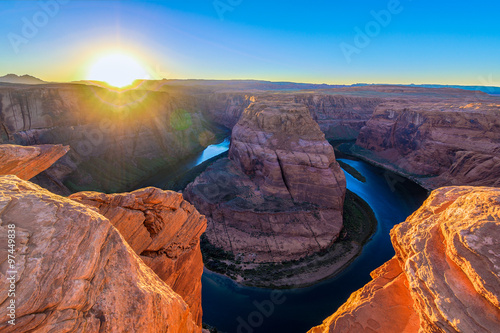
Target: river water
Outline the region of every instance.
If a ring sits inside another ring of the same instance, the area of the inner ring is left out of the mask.
[[[285,333],[305,332],[336,311],[339,306],[347,300],[351,293],[360,288],[370,280],[369,273],[395,255],[390,240],[389,232],[394,225],[401,222],[421,205],[428,194],[424,189],[412,182],[394,174],[361,161],[346,159],[340,159],[360,172],[366,179],[365,183],[359,181],[346,172],[347,188],[358,195],[368,203],[374,212],[378,222],[377,230],[360,255],[342,272],[333,278],[321,282],[311,287],[291,290],[276,291],[242,286],[223,276],[207,271],[202,276],[202,291],[203,321],[217,328],[220,332],[235,333]],[[229,146],[229,138],[222,143],[209,146],[194,160],[190,162],[187,168],[197,165],[208,159],[226,151]]]
[[[228,137],[224,139],[224,141],[218,144],[214,144],[209,146],[201,153],[199,157],[196,158],[194,162],[194,166],[198,165],[211,158],[219,155],[229,150],[230,142],[230,138]]]

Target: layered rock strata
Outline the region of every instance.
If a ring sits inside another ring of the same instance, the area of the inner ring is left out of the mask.
[[[156,188],[147,188],[128,193],[107,195],[102,193],[92,192],[82,192],[71,195],[71,199],[95,208],[116,228],[131,247],[150,268],[178,294],[186,301],[197,324],[201,326],[202,313],[201,302],[201,276],[203,272],[203,263],[201,255],[199,238],[206,228],[206,219],[192,205],[185,201],[180,193],[169,191],[163,191]]]
[[[255,101],[246,109],[239,122],[233,129],[229,158],[217,161],[185,189],[185,197],[203,214],[207,215],[208,225],[206,235],[210,243],[236,255],[242,262],[277,262],[297,259],[329,247],[336,239],[342,227],[342,211],[345,192],[345,177],[335,158],[334,152],[305,106],[294,102],[293,97],[273,96],[257,96]]]
[[[0,176],[0,241],[1,247],[0,256],[0,331],[7,332],[201,332],[186,302],[153,272],[140,258],[108,220],[93,208],[53,194],[31,183],[21,180],[14,175]],[[12,301],[15,305],[15,326],[8,322]],[[15,247],[7,247],[10,231],[15,229]],[[13,251],[14,262],[8,260],[8,249]],[[16,296],[9,296],[8,291],[14,287]]]
[[[357,153],[384,166],[409,176],[430,189],[452,185],[500,186],[500,104],[500,100],[482,95],[482,100],[466,100],[416,101],[396,101],[386,102],[378,106],[373,116],[361,131],[356,144],[366,150]]]
[[[295,101],[308,107],[313,118],[318,124],[328,139],[343,140],[355,140],[374,112],[376,107],[384,101],[382,98],[374,97],[367,97],[343,95],[334,95],[313,93],[315,94],[296,94]]]
[[[390,234],[396,253],[395,257],[372,273],[373,280],[352,295],[344,305],[321,325],[312,329],[310,333],[336,332],[497,332],[500,320],[500,189],[484,187],[448,187],[435,190],[422,207],[404,222],[394,227]]]

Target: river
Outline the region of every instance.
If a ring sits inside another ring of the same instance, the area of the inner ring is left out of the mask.
[[[202,291],[203,321],[217,328],[220,332],[235,333],[275,333],[279,332],[294,333],[302,333],[319,324],[345,302],[351,293],[360,288],[370,280],[369,273],[395,255],[390,240],[389,232],[394,225],[401,222],[421,205],[428,194],[424,189],[412,182],[392,173],[357,160],[340,159],[360,172],[366,179],[365,183],[359,181],[346,172],[347,188],[358,195],[368,203],[374,212],[378,222],[377,230],[361,253],[348,268],[333,278],[321,282],[313,286],[299,289],[276,291],[265,289],[246,287],[236,284],[230,279],[215,273],[205,271],[202,278]],[[188,167],[199,164],[208,159],[226,151],[229,146],[229,139],[219,144],[209,146]]]

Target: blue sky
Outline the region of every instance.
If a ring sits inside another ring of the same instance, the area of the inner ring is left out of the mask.
[[[10,73],[31,74],[47,80],[62,81],[84,79],[89,68],[103,53],[117,51],[135,56],[146,67],[153,78],[247,79],[346,84],[361,82],[372,83],[432,83],[500,86],[500,1],[471,2],[467,1],[406,0],[298,1],[225,0],[143,1],[60,1],[54,10],[54,0],[37,1],[0,1],[0,75]],[[36,32],[25,28],[26,24],[35,24]]]

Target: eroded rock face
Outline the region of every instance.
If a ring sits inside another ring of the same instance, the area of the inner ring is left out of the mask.
[[[313,118],[319,125],[321,129],[329,139],[342,140],[355,140],[366,123],[371,117],[376,107],[385,100],[372,96],[366,97],[343,95],[315,94],[298,94],[294,97],[296,102],[306,105],[309,109]]]
[[[116,192],[125,191],[135,186],[142,180],[161,168],[175,167],[178,160],[185,158],[202,149],[211,142],[207,138],[213,138],[215,129],[206,119],[200,107],[201,103],[196,96],[186,95],[181,91],[173,92],[151,91],[139,89],[121,92],[96,86],[79,84],[49,84],[33,86],[5,86],[0,88],[0,143],[13,143],[21,145],[58,144],[69,145],[72,150],[58,162],[52,175],[65,184],[73,192],[85,190],[95,190],[107,192]]]
[[[233,129],[232,139],[228,157],[237,164],[245,174],[250,175],[264,196],[268,195],[295,202],[305,202],[314,204],[324,207],[338,209],[342,207],[345,190],[345,178],[341,169],[336,161],[332,146],[324,138],[324,134],[320,131],[318,126],[310,116],[306,107],[280,97],[276,98],[267,97],[261,99],[254,103],[245,111],[237,125]]]
[[[201,255],[199,238],[206,228],[206,219],[192,205],[185,201],[180,193],[165,191],[150,187],[129,193],[107,195],[102,193],[92,192],[82,192],[71,195],[71,199],[98,209],[118,230],[132,248],[148,266],[178,294],[183,298],[190,307],[194,320],[201,326],[202,313],[201,304],[201,276],[203,272],[203,263]]]
[[[0,146],[0,175],[6,175],[10,174],[15,175],[24,180],[28,180],[34,177],[48,168],[69,151],[69,147],[60,145],[48,145],[30,146],[28,147],[16,145],[5,144]]]
[[[207,216],[208,224],[206,235],[212,244],[236,255],[244,262],[277,262],[299,258],[326,248],[336,239],[342,227],[342,211],[345,192],[345,177],[337,162],[332,148],[325,140],[324,135],[311,117],[308,109],[303,105],[295,103],[292,97],[257,96],[255,102],[248,107],[233,130],[229,158],[218,161],[186,188],[185,197],[196,206],[199,211]]]
[[[394,258],[372,273],[373,280],[364,287],[351,295],[349,299],[337,312],[311,331],[315,333],[324,332],[497,332],[500,321],[500,189],[483,187],[449,187],[435,190],[422,207],[404,222],[394,227],[390,235],[397,254]]]
[[[200,105],[206,116],[209,119],[228,128],[233,128],[236,124],[245,110],[252,101],[252,96],[244,93],[212,93],[204,99],[200,97]]]
[[[386,102],[378,106],[373,116],[362,130],[356,144],[368,151],[366,157],[412,177],[426,187],[432,189],[443,186],[458,185],[491,186],[500,186],[500,104],[500,100],[480,95],[476,100],[465,94],[463,99],[457,99],[433,101],[420,100],[422,101],[402,100]]]
[[[1,254],[0,327],[1,332],[142,332],[200,332],[186,302],[165,283],[145,264],[106,218],[90,207],[59,196],[14,176],[0,176],[0,188]],[[7,270],[7,230],[14,223],[16,232],[15,265],[16,274],[16,326],[8,324],[7,306],[10,301],[7,292],[10,286],[4,274]]]
[[[375,110],[376,106],[383,102],[385,99],[374,96],[351,96],[352,92],[347,90],[346,92],[338,92],[334,88],[336,95],[325,93],[304,93],[290,94],[282,93],[283,97],[290,95],[286,98],[293,98],[296,103],[304,105],[308,108],[314,120],[319,124],[320,128],[328,139],[345,140],[355,140],[359,134],[360,130],[370,118]],[[216,93],[210,95],[207,99],[201,101],[202,108],[208,118],[229,128],[233,128],[237,123],[244,111],[254,99],[253,96],[259,96],[258,93],[248,94],[250,93]],[[263,91],[259,95],[266,95]],[[343,93],[347,95],[339,95]]]

